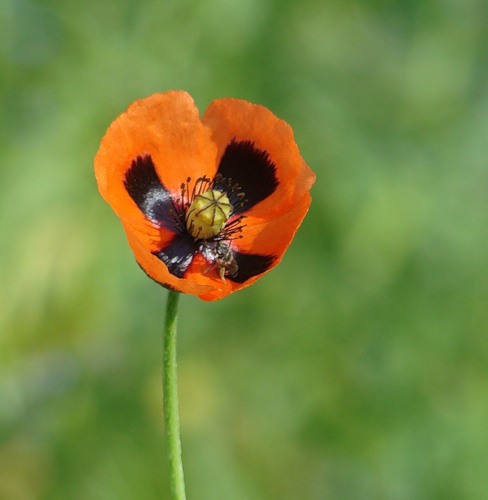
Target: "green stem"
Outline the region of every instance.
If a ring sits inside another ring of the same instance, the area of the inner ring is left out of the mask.
[[[179,297],[180,293],[170,290],[168,294],[166,310],[166,316],[164,334],[163,369],[163,390],[164,420],[166,432],[170,473],[170,484],[172,496],[172,500],[186,500],[183,468],[181,456],[181,448],[178,403],[177,382],[176,341],[177,317]]]

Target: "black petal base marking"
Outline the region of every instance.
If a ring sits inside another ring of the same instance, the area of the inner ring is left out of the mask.
[[[148,219],[162,227],[175,231],[177,230],[178,225],[175,208],[170,194],[162,184],[156,172],[154,164],[151,155],[147,154],[143,156],[138,156],[132,162],[130,167],[125,176],[124,183],[128,193],[139,208]]]
[[[249,279],[266,271],[270,268],[276,257],[272,255],[243,254],[238,252],[234,252],[234,258],[238,267],[237,275],[228,278],[237,283],[243,283]]]
[[[173,240],[164,248],[152,253],[166,265],[170,273],[179,278],[183,277],[199,248],[201,241],[195,241],[185,230],[181,222],[181,215],[186,205],[176,207],[170,194],[159,179],[151,156],[147,154],[134,159],[125,176],[124,183],[127,192],[145,216],[151,221],[175,233]],[[214,180],[213,188],[228,193],[231,203],[235,208],[232,215],[243,213],[272,194],[278,185],[275,166],[266,152],[255,147],[251,141],[236,142],[234,139],[227,147],[220,162],[218,173]],[[237,283],[243,283],[251,278],[268,270],[276,259],[274,255],[257,255],[234,252],[233,259],[237,266],[237,271],[226,277]],[[172,288],[165,284],[161,283],[165,287]],[[245,193],[244,199],[241,193]]]
[[[170,273],[181,279],[190,265],[197,250],[198,249],[195,243],[188,235],[182,234],[176,234],[170,244],[157,252],[152,253],[161,260],[167,267]]]
[[[279,184],[276,174],[276,167],[266,151],[256,148],[253,142],[232,140],[225,150],[220,162],[218,170],[221,180],[216,177],[214,188],[229,193],[230,202],[235,207],[234,214],[243,213],[272,194]],[[245,193],[245,198],[234,199],[228,188],[228,182],[239,184],[239,189],[235,191]]]

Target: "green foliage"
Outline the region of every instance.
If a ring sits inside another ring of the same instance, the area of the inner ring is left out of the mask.
[[[146,278],[135,263],[117,219],[97,193],[91,162],[108,124],[134,99],[174,88],[189,90],[202,111],[213,98],[235,96],[264,104],[293,126],[302,153],[317,175],[311,210],[281,266],[254,286],[217,303],[206,304],[193,297],[182,297],[180,306],[179,365],[183,454],[189,499],[249,500],[480,499],[488,490],[488,354],[487,163],[488,111],[487,6],[485,0],[413,1],[220,0],[139,2],[135,1],[2,0],[0,8],[0,498],[8,500],[40,499],[109,500],[168,498],[168,487],[163,435],[160,372],[165,291]]]

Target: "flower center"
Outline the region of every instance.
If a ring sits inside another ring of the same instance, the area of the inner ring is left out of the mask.
[[[186,228],[192,237],[196,240],[203,240],[211,238],[219,234],[225,225],[233,209],[228,197],[226,194],[218,190],[210,189],[196,196],[188,208],[185,217]]]

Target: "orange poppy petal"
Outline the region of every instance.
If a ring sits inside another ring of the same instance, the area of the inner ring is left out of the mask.
[[[286,122],[278,118],[270,111],[263,106],[252,104],[243,100],[232,98],[226,98],[213,101],[207,109],[202,119],[203,123],[212,130],[212,139],[218,147],[218,159],[222,158],[228,146],[234,141],[240,142],[249,141],[257,148],[266,153],[276,169],[275,173],[278,185],[270,195],[250,210],[250,214],[259,217],[270,218],[286,211],[309,191],[315,180],[315,175],[304,161],[295,142],[292,129]]]
[[[135,256],[137,262],[146,273],[150,277],[154,280],[165,286],[180,292],[195,295],[200,295],[209,291],[209,286],[197,283],[190,279],[180,279],[170,273],[166,265],[156,256],[150,250],[149,242],[143,238],[139,240],[139,236],[132,231],[131,227],[124,224],[124,227],[129,244]]]
[[[307,212],[311,202],[311,196],[307,193],[302,198],[290,211],[277,218],[270,220],[261,219],[254,217],[248,218],[242,232],[242,238],[234,242],[233,248],[236,252],[251,256],[261,256],[270,257],[270,265],[261,273],[255,275],[243,282],[235,282],[231,278],[221,279],[216,269],[209,265],[200,254],[195,257],[185,276],[188,279],[203,286],[207,286],[208,290],[199,294],[200,298],[207,301],[215,301],[244,288],[248,287],[280,263],[296,232]]]
[[[214,301],[223,298],[232,293],[248,286],[258,279],[260,275],[255,277],[244,283],[237,283],[227,278],[222,280],[217,271],[205,260],[200,253],[194,259],[185,276],[189,280],[203,287],[206,287],[206,290],[198,294],[200,298],[206,301]]]
[[[212,178],[216,170],[216,146],[212,143],[209,131],[201,122],[199,113],[190,95],[182,91],[172,91],[164,94],[158,94],[136,101],[111,124],[102,141],[95,159],[95,173],[101,195],[112,207],[119,217],[132,225],[143,223],[144,216],[129,195],[124,184],[124,179],[133,161],[139,156],[150,155],[158,176],[165,188],[171,193],[180,194],[181,183],[190,177],[194,180],[198,177],[206,175]]]
[[[289,211],[276,218],[270,220],[253,216],[245,217],[242,232],[242,238],[236,240],[234,246],[238,251],[251,254],[268,255],[275,255],[277,258],[273,265],[278,264],[293,238],[307,212],[311,202],[310,194],[306,193],[298,203]]]

